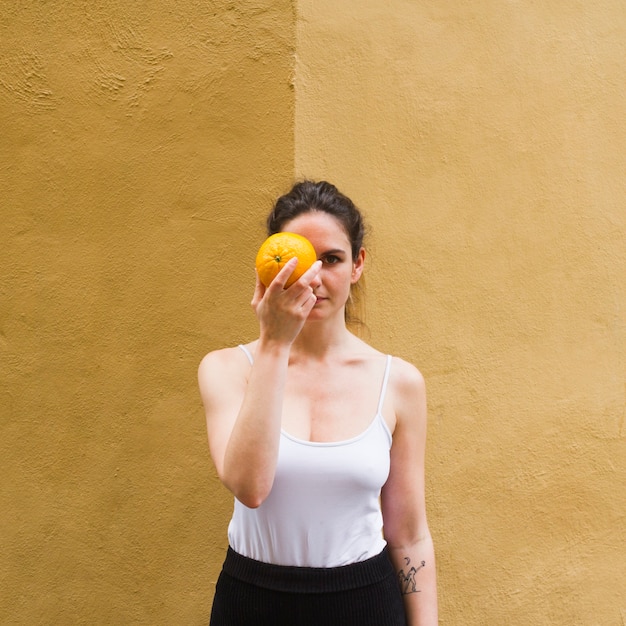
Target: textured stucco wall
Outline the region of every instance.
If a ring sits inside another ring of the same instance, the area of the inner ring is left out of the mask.
[[[109,2],[3,2],[0,18],[0,398],[0,624],[207,624],[214,581],[222,561],[230,500],[212,475],[195,372],[201,356],[214,347],[248,338],[255,331],[251,311],[252,261],[270,199],[293,177],[293,101],[294,7],[288,0]]]
[[[368,324],[374,344],[417,363],[427,378],[430,399],[429,508],[439,559],[442,624],[624,625],[625,526],[626,233],[626,99],[626,13],[620,3],[376,2],[299,1],[296,28],[293,3],[285,0],[110,2],[13,3],[3,7],[0,23],[0,448],[2,475],[0,494],[0,624],[205,624],[223,552],[230,500],[211,472],[195,378],[197,361],[208,349],[250,338],[256,329],[249,308],[252,262],[266,207],[295,173],[334,180],[361,204],[373,225],[368,262]]]
[[[302,0],[298,3],[296,83],[296,174],[330,178],[357,200],[369,217],[372,230],[367,278],[368,325],[374,345],[412,360],[424,372],[429,390],[430,416],[428,468],[429,512],[439,560],[441,623],[453,625],[624,625],[626,618],[626,429],[625,424],[626,334],[626,12],[621,2],[548,2],[364,1],[357,4],[327,0]]]

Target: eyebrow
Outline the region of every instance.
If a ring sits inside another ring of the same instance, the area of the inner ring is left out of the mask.
[[[339,253],[340,254],[347,254],[345,250],[341,249],[332,249],[330,250],[325,251],[319,256],[335,255]]]

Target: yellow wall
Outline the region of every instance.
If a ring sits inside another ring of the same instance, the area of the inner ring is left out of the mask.
[[[296,173],[330,178],[356,200],[369,217],[372,230],[367,284],[368,324],[374,345],[412,360],[425,374],[429,391],[430,417],[428,469],[429,514],[439,559],[441,623],[455,625],[621,625],[626,623],[626,426],[626,132],[626,14],[622,3],[406,1],[365,0],[357,4],[330,0],[302,0],[298,3],[296,94]]]
[[[428,473],[429,513],[438,553],[442,625],[593,625],[626,624],[625,448],[626,312],[626,99],[626,15],[619,2],[567,3],[364,0],[358,3],[323,0],[254,0],[207,3],[189,0],[130,3],[112,0],[99,3],[15,3],[0,16],[0,452],[3,473],[0,494],[0,624],[206,624],[215,579],[220,568],[231,501],[210,468],[194,372],[205,351],[251,338],[256,328],[249,307],[254,253],[262,235],[262,219],[274,196],[288,187],[294,174],[332,179],[362,206],[372,227],[367,281],[368,325],[373,344],[415,362],[427,377],[430,408]]]
[[[221,565],[230,500],[213,477],[195,377],[200,357],[209,350],[255,332],[250,300],[251,263],[264,215],[274,195],[293,179],[293,96],[294,10],[289,0],[125,2],[3,3],[0,19],[0,461],[0,624],[182,625],[207,623],[214,581]]]

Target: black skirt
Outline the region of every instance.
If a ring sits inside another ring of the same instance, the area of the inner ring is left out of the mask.
[[[316,568],[281,566],[259,562],[238,554],[229,547],[222,571],[217,582],[209,626],[350,626],[406,626],[406,619],[397,576],[385,550],[375,557],[356,564],[331,568]]]

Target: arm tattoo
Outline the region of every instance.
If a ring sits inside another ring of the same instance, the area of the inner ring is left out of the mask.
[[[398,573],[398,577],[402,594],[405,595],[422,591],[417,589],[415,576],[419,570],[425,567],[425,561],[421,561],[421,565],[417,568],[413,566],[405,573],[404,569],[400,569]],[[411,561],[409,557],[405,557],[406,566],[408,567]]]

